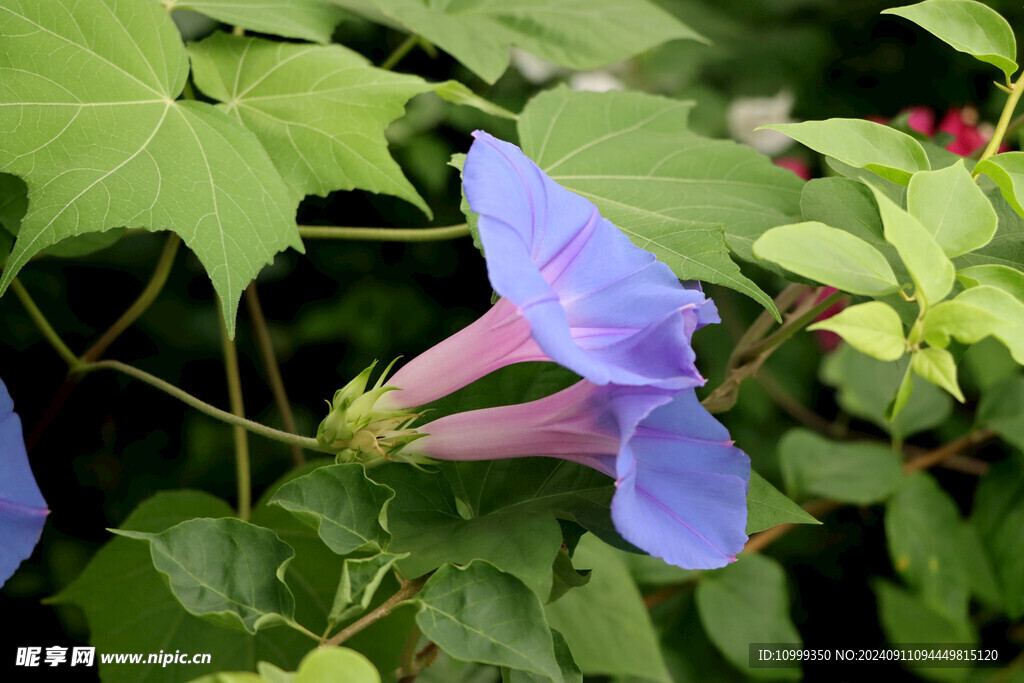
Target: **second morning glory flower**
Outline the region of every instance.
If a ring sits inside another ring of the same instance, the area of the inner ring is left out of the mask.
[[[22,561],[30,556],[41,535],[48,509],[29,466],[20,419],[14,411],[13,402],[4,383],[0,380],[0,587],[12,576]]]
[[[645,385],[674,390],[696,387],[705,381],[696,368],[690,337],[696,328],[718,320],[717,310],[698,288],[685,288],[666,265],[635,245],[585,198],[558,185],[515,146],[478,130],[463,167],[464,191],[472,211],[477,214],[490,284],[501,297],[488,313],[474,323],[406,364],[387,384],[399,388],[381,399],[388,407],[405,408],[423,405],[462,387],[496,369],[512,363],[534,360],[553,360],[595,384]]]
[[[719,568],[734,560],[746,542],[746,497],[750,474],[750,458],[733,444],[726,429],[700,405],[693,390],[671,391],[651,387],[612,385],[598,386],[585,380],[565,390],[533,402],[454,414],[417,427],[425,436],[406,445],[404,453],[444,460],[463,461],[533,456],[555,457],[589,466],[615,478],[616,488],[611,507],[612,520],[622,537],[644,551],[671,564],[692,569]]]

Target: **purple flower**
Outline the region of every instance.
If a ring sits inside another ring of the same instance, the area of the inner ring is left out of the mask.
[[[478,227],[485,254],[490,282],[502,299],[479,320],[406,364],[387,384],[400,388],[381,399],[388,407],[405,408],[423,405],[450,393],[500,367],[522,361],[551,359],[596,384],[645,385],[677,390],[695,387],[705,382],[695,366],[689,338],[698,327],[718,320],[717,310],[698,288],[684,288],[668,267],[646,251],[636,247],[586,199],[556,184],[515,146],[478,130],[463,167],[464,189],[471,209],[479,216]]]
[[[28,558],[40,537],[46,517],[49,511],[31,472],[24,443],[20,419],[14,411],[13,402],[4,383],[0,380],[0,587],[12,576],[22,561]]]
[[[612,520],[622,537],[647,553],[678,566],[694,569],[719,568],[734,560],[746,542],[747,495],[750,473],[749,458],[731,442],[727,430],[699,404],[693,390],[672,391],[651,387],[614,385],[599,386],[584,380],[565,390],[533,402],[454,414],[426,424],[417,430],[428,435],[408,444],[404,453],[444,460],[466,461],[532,456],[555,457],[587,465],[615,478],[617,489],[611,505]]]

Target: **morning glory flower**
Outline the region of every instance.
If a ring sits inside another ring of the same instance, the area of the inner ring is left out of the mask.
[[[623,538],[644,551],[671,564],[690,569],[715,569],[733,561],[745,544],[750,461],[746,454],[734,446],[726,429],[700,405],[693,390],[672,391],[651,387],[614,385],[599,386],[584,380],[565,390],[533,402],[454,414],[425,424],[417,430],[427,435],[406,445],[404,453],[443,460],[464,461],[533,456],[555,457],[589,466],[615,478],[616,489],[611,506],[612,521]]]
[[[463,167],[464,191],[471,209],[476,215],[490,283],[501,298],[482,318],[403,366],[387,384],[399,388],[382,398],[382,407],[407,408],[423,405],[446,395],[503,366],[522,361],[549,360],[561,364],[595,384],[648,385],[677,391],[705,383],[697,369],[689,338],[697,327],[719,320],[714,306],[698,288],[685,288],[667,266],[649,252],[637,247],[586,199],[559,186],[516,147],[478,130]]]
[[[0,587],[12,576],[22,561],[30,556],[41,535],[48,509],[34,478],[29,465],[19,417],[14,411],[13,402],[4,383],[0,379]]]

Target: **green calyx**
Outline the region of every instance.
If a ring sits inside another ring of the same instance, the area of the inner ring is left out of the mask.
[[[382,410],[375,407],[380,398],[397,387],[383,386],[384,381],[395,361],[388,366],[373,387],[367,391],[369,379],[377,363],[375,361],[335,394],[330,404],[330,411],[318,427],[317,441],[350,460],[368,455],[390,457],[407,444],[422,435],[407,426],[421,414],[400,410]]]

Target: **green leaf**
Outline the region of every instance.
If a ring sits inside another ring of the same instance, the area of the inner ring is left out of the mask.
[[[995,317],[996,320],[987,331],[1004,344],[1018,364],[1024,365],[1024,303],[1003,290],[988,286],[978,286],[967,289],[955,298],[953,302],[978,309]],[[981,331],[972,328],[970,338],[974,338]]]
[[[894,397],[888,405],[885,412],[886,420],[893,423],[899,416],[907,405],[913,394],[914,385],[913,378],[914,375],[909,364],[908,365]]]
[[[583,683],[583,676],[564,637],[559,631],[552,629],[551,633],[554,645],[556,659],[561,671],[561,678],[553,680],[567,683]],[[550,679],[525,671],[502,668],[502,683],[547,683]]]
[[[590,534],[581,539],[574,556],[574,563],[580,567],[593,569],[589,583],[568,593],[559,600],[546,606],[548,623],[563,634],[582,672],[587,675],[633,676],[667,683],[671,679],[665,667],[656,632],[638,589],[621,557],[622,553],[606,545]]]
[[[423,471],[404,464],[394,464],[377,468],[371,472],[375,480],[393,489],[396,494],[388,509],[388,525],[393,537],[389,550],[397,553],[406,552],[410,556],[397,564],[408,576],[419,576],[448,562],[465,564],[475,559],[485,560],[522,580],[541,598],[546,599],[551,590],[553,562],[561,544],[562,535],[557,522],[546,510],[531,510],[526,496],[522,505],[482,498],[491,507],[482,509],[462,495],[459,500],[468,504],[468,518],[461,516],[455,490],[445,473]],[[503,469],[499,465],[494,482],[518,488],[521,484],[513,477],[506,478],[497,473]]]
[[[750,484],[747,496],[748,514],[746,533],[749,535],[777,525],[791,523],[822,524],[797,504],[780,492],[769,482],[752,470]]]
[[[965,614],[970,584],[971,564],[958,541],[966,533],[966,525],[960,517],[954,502],[938,485],[932,477],[923,473],[916,473],[904,478],[896,493],[888,501],[885,518],[885,526],[889,552],[897,574],[920,593],[926,603],[951,619],[960,619]]]
[[[850,307],[827,319],[809,326],[808,330],[828,330],[836,333],[855,348],[864,353],[880,360],[895,360],[903,356],[907,349],[903,326],[898,313],[887,304],[875,301]]]
[[[136,2],[57,0],[43,4],[30,0],[1,0],[0,53],[5,54],[5,106],[0,107],[0,170],[21,176],[28,183],[30,204],[0,284],[1,293],[30,258],[46,247],[72,236],[123,227],[175,231],[193,249],[214,283],[229,330],[233,333],[236,307],[242,290],[277,252],[289,247],[303,249],[294,220],[297,203],[255,136],[209,104],[198,102],[173,102],[182,91],[188,72],[187,54],[169,14],[157,2]]]
[[[514,120],[518,119],[518,115],[475,94],[470,88],[459,81],[449,80],[440,83],[432,84],[433,91],[438,97],[455,104],[469,106],[496,117]],[[461,172],[461,164],[456,166]]]
[[[973,643],[978,641],[966,617],[966,611],[956,618],[952,618],[930,605],[920,597],[887,581],[879,579],[872,583],[877,598],[879,619],[888,641],[891,645],[902,645],[910,643]],[[965,679],[966,669],[926,668],[928,678],[944,681],[959,681]]]
[[[784,669],[756,669],[748,667],[748,643],[801,643],[802,639],[789,617],[789,602],[784,571],[776,561],[763,555],[745,553],[733,564],[706,574],[697,586],[695,597],[701,620],[710,639],[725,657],[745,674],[757,678],[800,678],[800,668]]]
[[[867,242],[847,232],[816,222],[804,222],[773,228],[764,233],[754,244],[754,254],[759,258],[771,261],[797,274],[850,293],[868,296],[882,296],[899,290],[899,285],[884,256]]]
[[[994,209],[961,160],[952,166],[937,171],[923,171],[915,174],[910,181],[907,200],[909,213],[916,218],[935,239],[946,255],[951,258],[981,248],[990,242],[996,231],[998,218]]]
[[[411,202],[429,216],[430,210],[388,153],[385,129],[390,122],[402,116],[406,102],[413,96],[431,90],[432,86],[416,76],[397,74],[372,67],[364,57],[339,45],[312,46],[233,36],[220,32],[189,47],[196,84],[204,93],[223,103],[218,107],[253,132],[268,151],[296,199],[308,194],[327,195],[330,191],[358,189],[396,196]]]
[[[387,547],[390,539],[386,524],[386,509],[394,494],[392,490],[368,479],[361,464],[354,463],[322,467],[283,485],[270,501],[286,509],[317,531],[324,543],[337,554],[344,555],[357,550],[377,551]]]
[[[387,553],[381,553],[367,558],[349,558],[344,561],[341,579],[329,617],[329,623],[333,626],[338,625],[364,612],[369,606],[382,580],[387,576],[395,562],[406,556]]]
[[[965,399],[957,381],[957,373],[956,362],[951,353],[943,348],[926,348],[912,354],[911,361],[911,368],[918,375],[944,389],[962,403]]]
[[[958,266],[972,266],[993,264],[1006,266],[1019,270],[1024,268],[1024,219],[1001,195],[999,188],[993,184],[985,182],[985,195],[994,208],[998,218],[998,227],[995,235],[989,244],[973,252],[963,255],[957,259]]]
[[[250,521],[254,524],[270,529],[295,551],[295,557],[287,566],[284,578],[296,600],[296,621],[317,633],[322,633],[328,626],[330,609],[339,589],[339,577],[342,571],[338,556],[327,547],[315,528],[299,520],[295,515],[278,505],[267,505],[269,501],[283,483],[301,476],[324,462],[317,460],[295,469],[266,490],[259,503],[253,510]],[[291,629],[274,629],[264,632],[271,635]]]
[[[805,184],[801,196],[800,205],[803,218],[807,221],[819,222],[843,230],[863,239],[877,248],[886,244],[883,238],[883,228],[876,203],[871,192],[864,183],[846,178],[830,177],[812,179]]]
[[[118,535],[149,542],[153,565],[168,579],[173,593],[191,614],[204,617],[220,625],[253,633],[263,627],[293,620],[295,608],[294,598],[284,581],[285,568],[295,552],[271,531],[236,519],[190,519],[157,534],[123,529],[111,530]]]
[[[380,683],[382,678],[370,661],[363,655],[351,649],[333,647],[313,649],[301,662],[294,678],[294,683]]]
[[[890,434],[903,439],[941,424],[948,419],[952,408],[952,401],[948,394],[930,383],[920,383],[909,397],[904,410],[891,422],[887,417],[887,407],[897,392],[909,367],[909,358],[905,357],[895,362],[882,362],[860,353],[845,344],[827,356],[823,362],[820,375],[823,382],[838,389],[836,400],[843,410],[857,417],[867,419]]]
[[[143,680],[188,681],[205,673],[220,670],[253,670],[258,659],[271,659],[279,665],[293,669],[312,644],[308,638],[290,629],[270,629],[253,636],[241,631],[228,630],[188,613],[170,591],[166,579],[154,568],[149,547],[130,539],[115,537],[101,548],[78,577],[48,603],[80,605],[88,621],[91,644],[102,652],[150,652],[154,643],[160,643],[165,651],[202,652],[211,654],[211,664],[161,669],[159,664],[132,665],[98,662],[102,680]],[[121,524],[122,528],[157,533],[188,519],[199,517],[229,517],[235,513],[226,503],[207,494],[194,491],[180,490],[157,494],[144,502]]]
[[[590,581],[591,575],[590,570],[578,571],[573,565],[570,554],[566,548],[561,548],[556,556],[553,566],[553,578],[551,591],[544,604],[553,602],[559,599],[572,589],[586,585]],[[639,555],[630,555],[636,557],[650,557]]]
[[[1005,152],[981,161],[975,166],[975,172],[987,175],[996,183],[1004,199],[1020,216],[1024,217],[1024,206],[1022,206],[1020,193],[1024,193],[1024,152]]]
[[[885,239],[895,247],[913,279],[916,288],[915,294],[924,298],[927,303],[934,304],[942,300],[950,291],[955,277],[954,267],[932,235],[921,224],[918,220],[898,206],[883,193],[872,186],[883,223]]]
[[[430,577],[422,591],[415,597],[420,609],[415,620],[425,636],[450,655],[459,659],[486,663],[524,670],[559,680],[561,670],[555,656],[551,634],[538,598],[518,579],[483,561],[475,561],[462,568],[447,564]]]
[[[948,346],[951,337],[968,344],[972,344],[989,335],[999,326],[999,317],[981,307],[962,301],[958,298],[943,302],[928,310],[923,320],[922,330],[924,339],[930,346],[944,348]]]
[[[345,15],[339,9],[319,0],[261,0],[257,5],[250,0],[160,0],[168,10],[184,9],[199,12],[221,22],[256,32],[325,43],[330,42],[335,27]]]
[[[993,65],[1004,72],[1008,81],[1016,70],[1016,41],[1011,26],[999,13],[982,3],[974,0],[926,0],[913,5],[883,10],[882,14],[893,14],[912,21],[959,51],[973,56],[979,60]]]
[[[336,4],[372,20],[388,24],[418,35],[447,52],[490,84],[496,81],[508,67],[510,46],[516,45],[546,60],[574,69],[588,70],[626,59],[670,40],[681,38],[703,40],[698,34],[652,3],[640,0],[626,4],[612,0],[562,0],[556,4],[543,0],[522,0],[512,3],[489,0],[465,0],[461,2],[426,3],[415,0],[330,0]]]
[[[969,267],[958,270],[956,277],[967,288],[983,285],[992,286],[1007,292],[1019,300],[1024,301],[1024,273],[1016,269],[1001,265],[992,264]]]
[[[779,131],[812,149],[854,167],[863,168],[899,185],[907,185],[912,175],[919,171],[930,169],[929,161],[923,148],[914,138],[887,126],[862,119],[833,118],[822,121],[806,121],[801,123],[768,125],[761,127]]]
[[[651,250],[683,279],[698,278],[744,292],[774,312],[764,293],[742,275],[725,250],[717,226],[724,227],[725,243],[742,259],[752,261],[751,243],[768,228],[796,220],[801,180],[750,149],[728,141],[709,140],[686,128],[686,114],[693,104],[634,92],[583,93],[560,87],[535,96],[524,109],[517,124],[523,151],[557,182],[594,202],[602,213],[631,237],[637,245]]]
[[[890,448],[869,442],[836,442],[804,429],[795,429],[787,432],[780,441],[778,447],[781,467],[788,491],[794,495],[813,495],[859,505],[868,505],[883,501],[897,488],[902,476],[902,459]]]
[[[1002,598],[1002,606],[1011,619],[1019,619],[1024,613],[1024,458],[1018,452],[994,465],[982,478],[975,494],[971,520],[993,565]],[[1018,413],[1021,404],[1017,403]]]
[[[1024,451],[1024,378],[1019,375],[1005,378],[985,388],[980,399],[976,416],[978,426],[991,428],[997,432],[999,436],[1019,450]]]
[[[191,683],[381,683],[381,678],[377,670],[367,658],[358,652],[347,648],[333,647],[313,649],[301,662],[296,672],[286,672],[266,662],[260,662],[258,668],[259,674],[247,672],[229,672],[223,671],[193,680]]]

